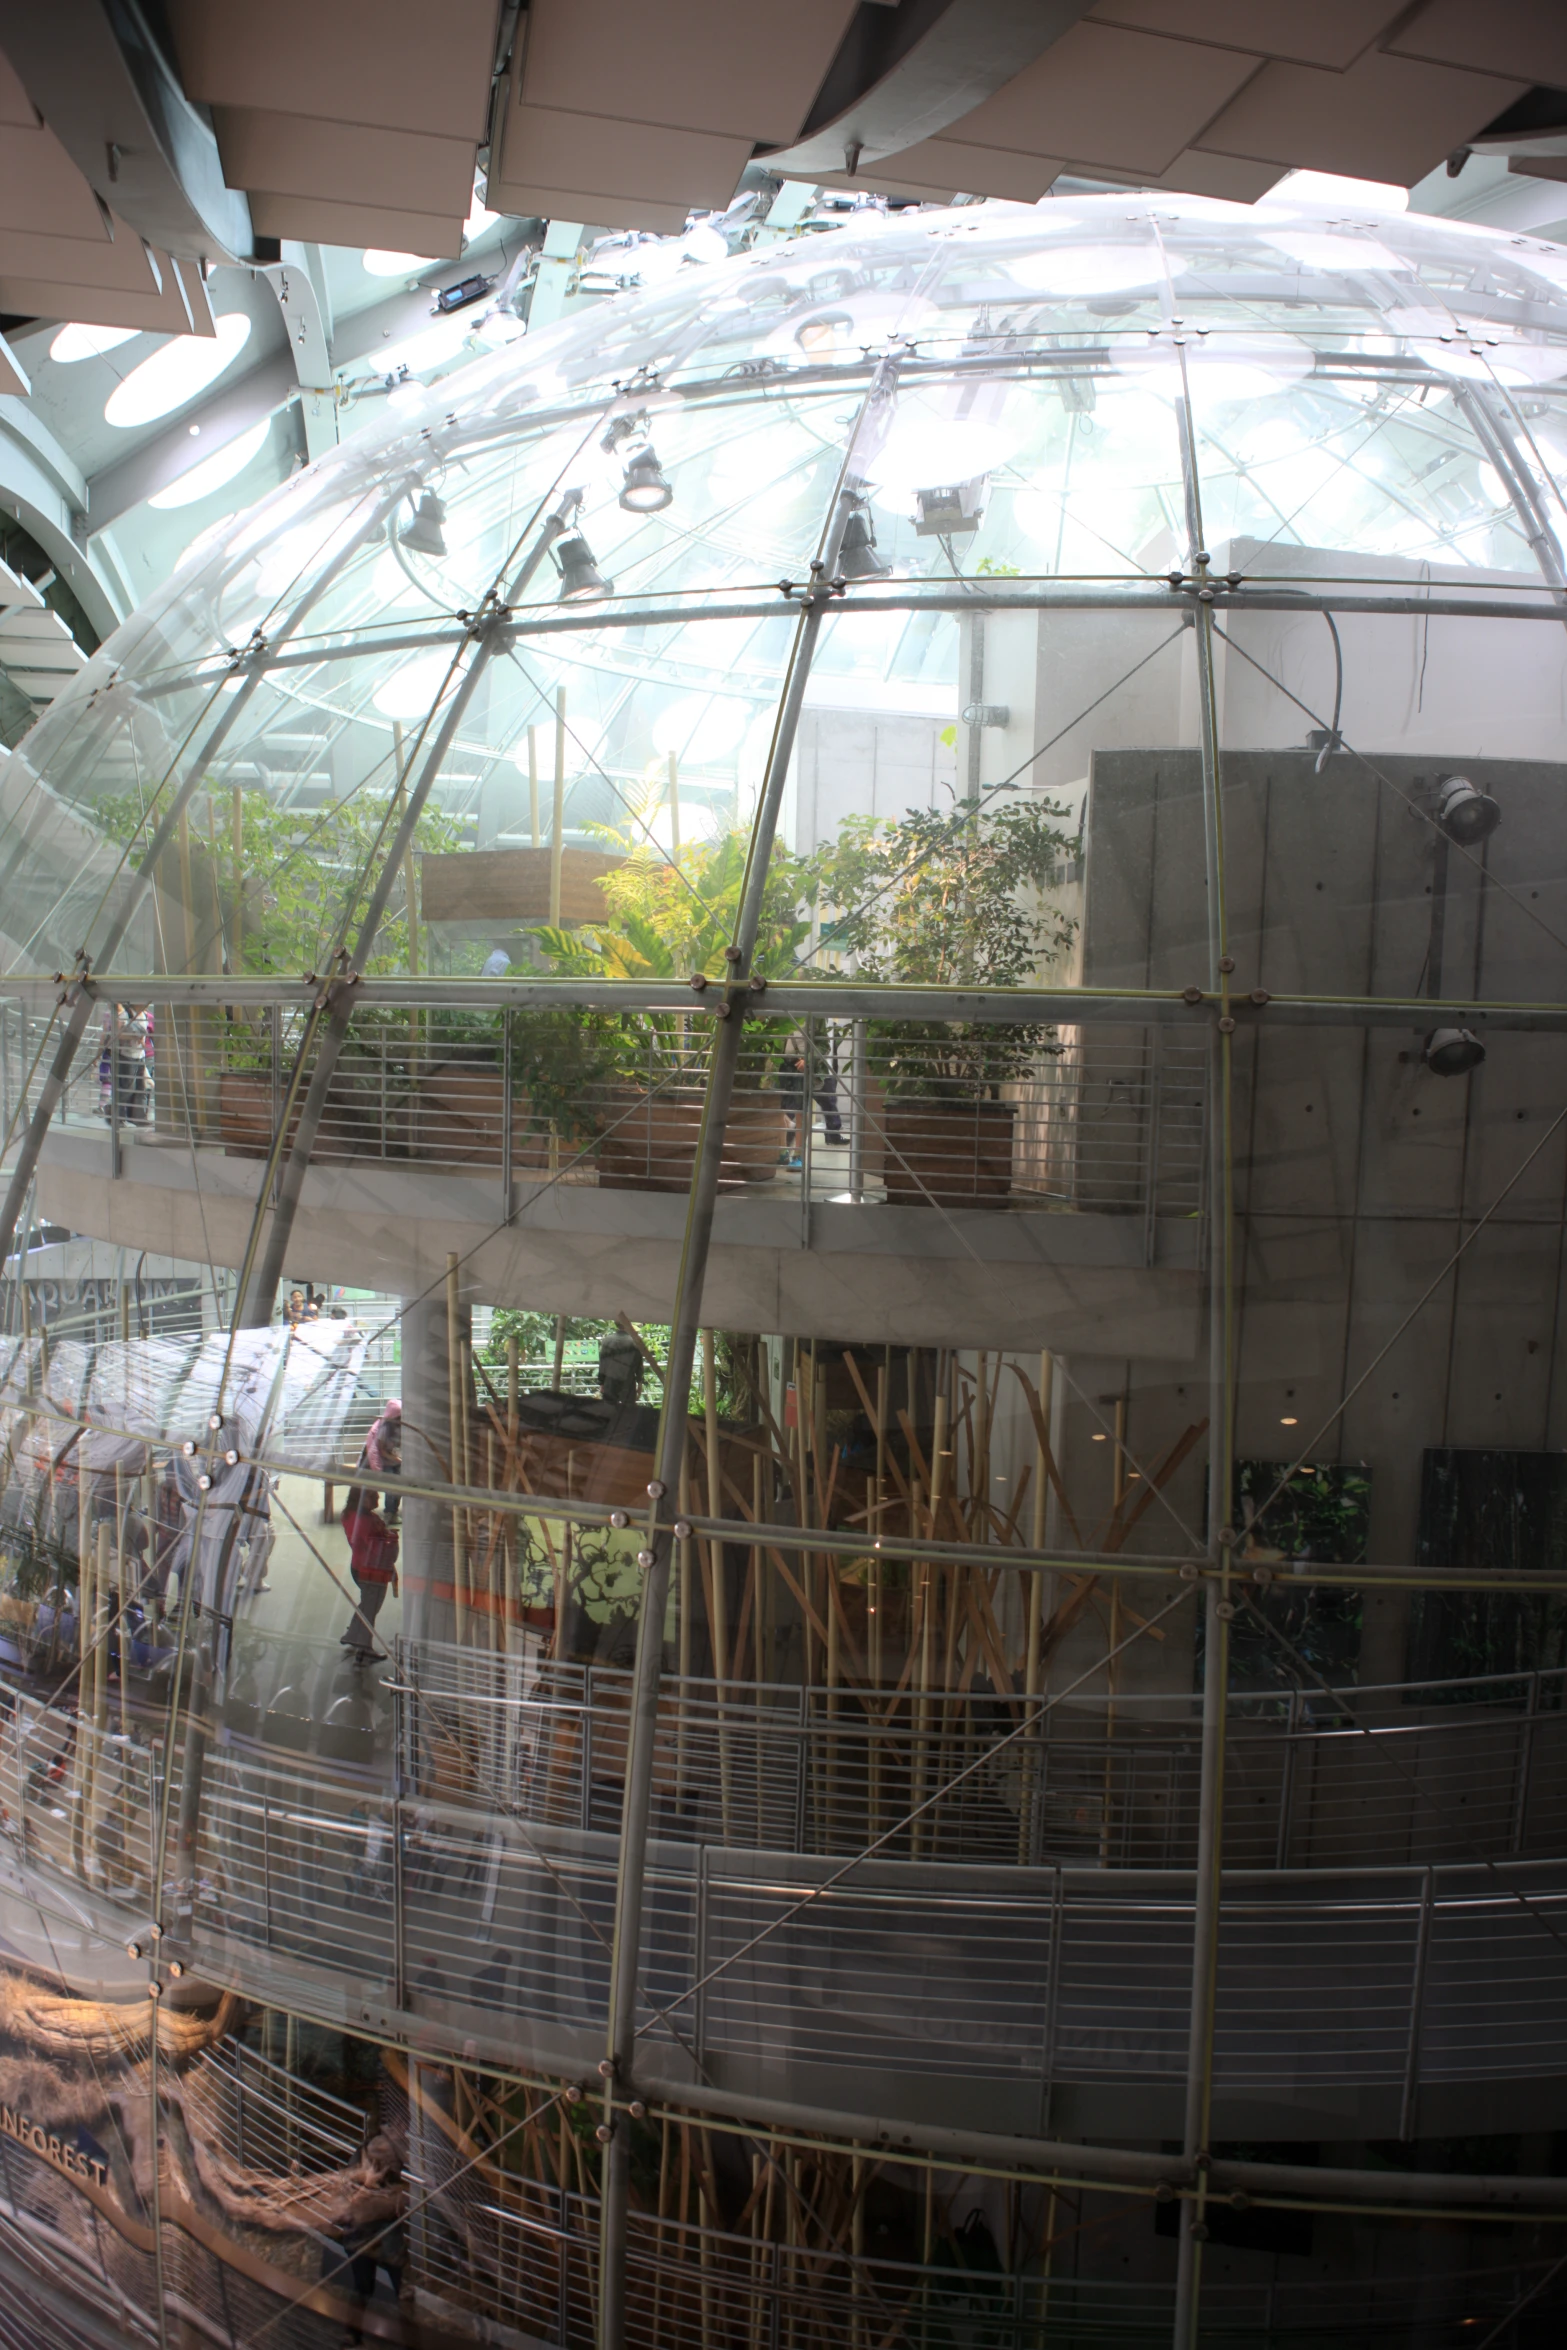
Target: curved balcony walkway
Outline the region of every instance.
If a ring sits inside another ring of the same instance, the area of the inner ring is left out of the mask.
[[[1194,1727],[1166,1719],[1109,1742],[1090,1708],[1052,1716],[1050,1739],[1003,1748],[1006,1708],[868,1754],[816,1695],[673,1685],[659,1731],[660,1791],[643,1962],[646,2080],[673,2090],[698,2078],[861,2113],[966,2121],[995,2129],[1161,2133],[1177,2109],[1185,2063],[1192,1927],[1189,1829]],[[257,1738],[227,1732],[205,1759],[194,1877],[172,1885],[165,1912],[196,1967],[257,1997],[396,2037],[565,2072],[591,2069],[602,2051],[626,1714],[625,1678],[429,1647],[403,1652],[385,1700],[392,1737],[378,1740],[367,1704],[358,1760],[345,1756],[353,1725],[263,1711]],[[1397,1692],[1359,1693],[1378,1721],[1368,1733],[1237,1699],[1216,2054],[1219,2126],[1309,2135],[1426,2135],[1504,2109],[1511,2128],[1567,2067],[1567,1865],[1562,1834],[1560,1675],[1461,1691],[1491,1703],[1396,1705]],[[0,1747],[0,1787],[16,1886],[73,1885],[124,1926],[148,1906],[161,1753],[17,1696]],[[861,1858],[879,1819],[893,1829],[915,1789],[954,1777],[972,1749],[991,1758],[964,1782],[986,1796]]]

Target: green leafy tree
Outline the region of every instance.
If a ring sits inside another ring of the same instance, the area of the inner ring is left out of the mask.
[[[832,950],[852,956],[857,970],[869,979],[954,988],[1021,988],[1038,979],[1068,953],[1077,925],[1049,896],[1061,863],[1076,843],[1060,822],[1069,812],[1046,798],[1001,805],[960,803],[950,811],[913,809],[896,821],[850,818],[811,861],[822,900],[838,910],[821,934]],[[896,1091],[965,1094],[977,1083],[993,1087],[1024,1072],[1055,1033],[1048,1024],[1027,1021],[1001,1028],[979,1023],[901,1021],[871,1025],[884,1047],[889,1080]]]

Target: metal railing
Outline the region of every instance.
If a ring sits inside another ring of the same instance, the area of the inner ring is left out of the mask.
[[[1204,1198],[1205,1040],[1150,1025],[1082,1030],[1045,1024],[971,1032],[956,1024],[820,1019],[793,1033],[785,1020],[748,1028],[726,1132],[722,1189],[734,1195],[957,1208],[1089,1209],[1155,1218],[1197,1214]],[[553,1013],[543,1033],[527,1012],[370,1008],[356,1020],[332,1080],[313,1157],[322,1165],[364,1161],[426,1166],[520,1186],[556,1180],[614,1190],[684,1193],[692,1178],[712,1022],[699,1011],[627,1017],[568,1057]],[[263,1160],[278,1129],[297,1130],[285,1115],[305,1028],[297,1008],[156,1007],[155,1077],[145,1095],[114,1097],[94,1056],[83,1054],[60,1103],[59,1121]],[[46,1015],[0,1003],[0,1111],[28,1113],[48,1067]]]

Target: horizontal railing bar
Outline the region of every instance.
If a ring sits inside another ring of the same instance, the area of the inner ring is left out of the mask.
[[[1435,1025],[1487,1023],[1495,1029],[1567,1033],[1567,1005],[1545,1001],[1269,993],[1261,1003],[1242,991],[1223,996],[1194,984],[1185,991],[1032,986],[1013,990],[925,987],[824,978],[769,982],[764,989],[738,991],[746,1017],[957,1021],[1001,1025],[1162,1025],[1207,1029],[1211,1013],[1222,1008],[1242,1024],[1430,1028]],[[411,1010],[551,1009],[567,1005],[619,1013],[678,1012],[695,1021],[711,1018],[726,992],[719,977],[701,992],[678,980],[606,980],[528,977],[465,980],[385,977],[352,980],[355,1004]],[[58,972],[7,973],[0,980],[0,1000],[51,1013],[61,1007],[61,987],[102,1000],[308,1010],[327,981],[317,973],[293,978],[118,972],[78,978]]]

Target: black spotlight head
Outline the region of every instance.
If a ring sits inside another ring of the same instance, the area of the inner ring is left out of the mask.
[[[1486,1046],[1466,1028],[1444,1027],[1432,1031],[1426,1039],[1423,1056],[1431,1073],[1444,1077],[1453,1077],[1465,1074],[1482,1064],[1486,1058]]]
[[[873,528],[864,509],[856,506],[849,514],[846,520],[837,563],[838,575],[848,580],[886,576],[892,567],[878,555]]]
[[[442,529],[445,513],[443,501],[432,491],[427,491],[421,496],[412,518],[398,533],[400,543],[412,551],[436,558],[444,558],[448,552]]]
[[[654,449],[649,445],[637,452],[627,464],[618,502],[623,509],[635,512],[654,512],[669,507],[673,498],[673,489],[664,474]]]
[[[556,550],[561,574],[560,601],[581,601],[602,597],[611,593],[613,584],[600,574],[590,547],[581,532],[560,539]]]
[[[1492,797],[1477,790],[1467,777],[1451,775],[1438,780],[1436,821],[1447,837],[1460,846],[1475,846],[1489,836],[1501,822],[1501,807]]]

